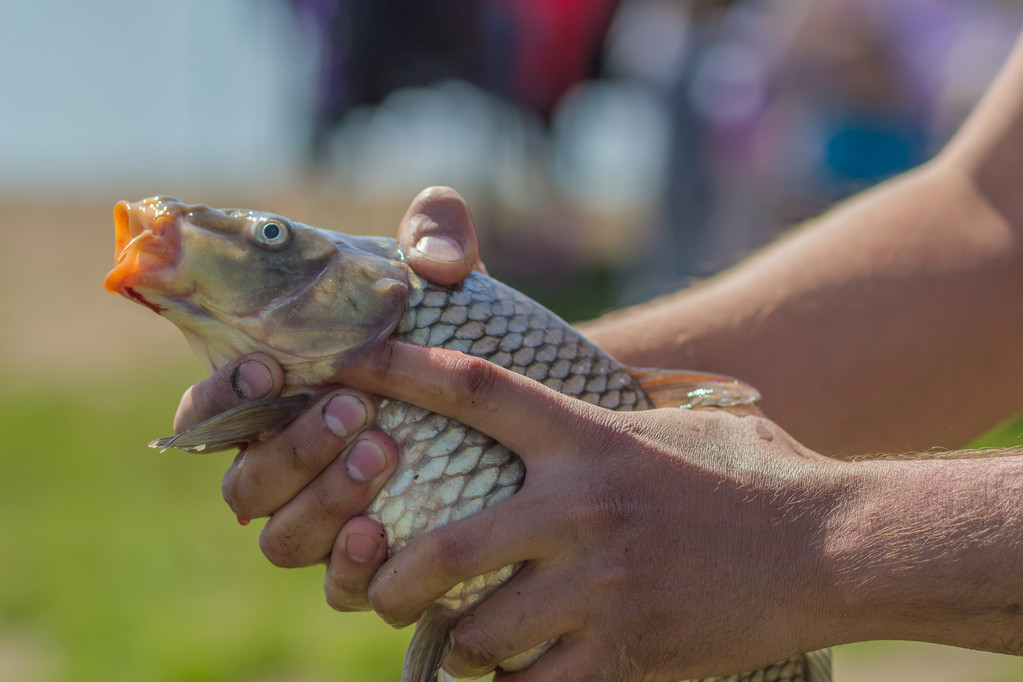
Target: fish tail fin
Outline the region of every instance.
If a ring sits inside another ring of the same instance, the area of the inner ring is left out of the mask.
[[[451,611],[440,606],[433,606],[427,610],[418,622],[405,657],[401,678],[401,682],[453,682],[454,678],[439,668],[452,648],[451,631],[456,621]]]
[[[806,676],[807,682],[831,682],[833,673],[832,666],[832,654],[831,649],[823,649],[817,651],[807,652],[805,656],[807,676]]]

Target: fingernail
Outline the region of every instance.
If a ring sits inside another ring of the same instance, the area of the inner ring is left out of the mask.
[[[429,259],[441,262],[455,262],[460,261],[464,256],[464,252],[460,244],[453,239],[442,236],[425,236],[418,241],[414,248]]]
[[[273,388],[273,379],[269,369],[260,362],[250,359],[235,369],[230,378],[232,388],[239,397],[246,400],[262,398],[268,395]]]
[[[345,548],[348,555],[352,560],[361,564],[370,561],[376,554],[378,547],[378,539],[372,536],[363,534],[354,534],[347,537]]]
[[[323,410],[323,418],[326,425],[334,434],[341,438],[345,438],[353,434],[365,426],[367,419],[367,410],[365,404],[355,396],[348,394],[343,394],[334,397],[326,405]]]
[[[346,458],[347,468],[350,476],[357,481],[364,482],[370,481],[382,472],[387,464],[383,450],[374,442],[366,438],[355,443],[350,450]]]

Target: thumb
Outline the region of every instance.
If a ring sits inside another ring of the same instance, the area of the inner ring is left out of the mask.
[[[254,353],[239,358],[229,363],[205,379],[195,384],[184,392],[174,420],[174,432],[179,433],[215,415],[254,399],[273,397],[281,392],[284,382],[283,370],[273,359],[263,353]]]
[[[435,284],[446,286],[462,281],[474,270],[486,272],[479,259],[477,234],[467,205],[462,197],[453,189],[445,187],[431,187],[420,193],[412,202],[399,227],[398,241],[407,256],[412,269],[418,274]]]

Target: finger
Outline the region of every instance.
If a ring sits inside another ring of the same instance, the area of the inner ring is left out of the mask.
[[[179,433],[215,415],[254,399],[277,396],[284,386],[283,369],[269,356],[262,353],[253,353],[237,359],[226,365],[207,378],[195,384],[184,392],[174,420],[174,432]]]
[[[487,673],[504,661],[564,634],[576,631],[583,626],[584,620],[578,605],[582,592],[574,587],[574,574],[555,570],[544,564],[529,564],[512,580],[491,595],[468,615],[460,620],[452,633],[453,647],[444,664],[445,670],[457,677],[476,677]]]
[[[398,241],[416,273],[438,285],[447,286],[463,281],[473,270],[486,272],[479,260],[477,235],[468,207],[460,195],[452,189],[445,187],[432,187],[423,191],[414,199],[399,226]]]
[[[506,500],[419,537],[387,561],[370,584],[369,593],[373,607],[385,621],[395,626],[404,626],[416,621],[424,609],[459,583],[525,560],[543,558],[553,555],[560,544],[551,528],[543,506],[526,494],[519,493]]]
[[[386,556],[387,549],[384,531],[376,522],[364,517],[356,517],[347,522],[340,531],[333,546],[324,580],[324,590],[327,603],[333,608],[340,611],[369,610],[370,606],[367,590],[371,578]]]
[[[357,363],[350,363],[339,371],[339,379],[374,393],[384,394],[454,418],[487,434],[519,453],[527,463],[549,458],[553,454],[579,449],[581,439],[600,439],[614,432],[620,414],[567,397],[539,383],[483,359],[458,352],[388,340],[370,351]]]
[[[327,395],[271,439],[253,444],[239,455],[225,474],[222,485],[224,498],[234,512],[243,518],[254,518],[269,515],[284,505],[323,471],[349,444],[354,436],[373,421],[375,413],[372,403],[356,390],[340,389]]]
[[[282,507],[276,510],[260,534],[260,548],[271,562],[280,567],[299,567],[313,565],[329,555],[342,527],[348,520],[361,512],[373,499],[396,466],[397,456],[393,442],[381,432],[371,431],[361,434],[344,453],[332,462],[310,483]]]

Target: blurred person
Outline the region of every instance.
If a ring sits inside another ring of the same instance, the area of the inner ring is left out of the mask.
[[[624,363],[721,371],[745,378],[762,390],[764,416],[666,409],[617,414],[568,398],[474,357],[390,341],[336,377],[340,382],[451,415],[507,444],[523,458],[528,472],[522,489],[507,501],[430,533],[389,559],[377,524],[357,515],[394,466],[385,456],[336,460],[345,443],[372,430],[356,389],[338,388],[357,399],[331,418],[344,437],[314,408],[279,434],[240,453],[224,478],[224,496],[237,515],[270,517],[259,540],[272,563],[292,567],[327,560],[326,600],[340,610],[374,607],[392,625],[411,624],[430,602],[464,579],[523,560],[524,569],[459,623],[445,667],[454,674],[477,675],[535,644],[560,635],[561,643],[529,669],[501,680],[675,680],[751,669],[799,651],[870,639],[907,639],[1023,654],[1023,505],[1023,456],[1013,452],[892,455],[935,447],[956,447],[1023,407],[1023,309],[1014,302],[1023,285],[1023,200],[1015,185],[1023,175],[1023,41],[975,111],[942,152],[924,166],[867,191],[733,269],[693,289],[586,324],[589,337]],[[414,201],[398,232],[412,267],[438,285],[458,283],[478,262],[473,225],[464,203],[451,190],[431,190]],[[239,359],[186,392],[175,419],[175,432],[248,399],[272,395],[281,388],[280,368],[259,355]],[[341,465],[348,475],[325,489],[320,472]],[[873,461],[846,462],[839,458],[866,454]],[[281,489],[282,479],[304,485]]]
[[[623,302],[631,303],[671,291],[680,280],[709,276],[773,238],[778,230],[859,189],[914,166],[926,159],[925,105],[905,70],[900,68],[893,45],[905,36],[891,28],[905,12],[900,7],[863,0],[838,0],[828,3],[771,3],[758,0],[694,3],[671,0],[633,0],[623,3],[619,23],[636,25],[611,31],[608,75],[645,82],[661,95],[673,131],[666,180],[653,240],[633,265]],[[643,33],[660,42],[672,23],[682,36],[672,64],[652,78],[646,62],[656,62],[659,54],[643,42]]]
[[[458,0],[435,0],[425,3],[414,0],[290,0],[295,12],[319,44],[319,71],[310,145],[310,161],[323,162],[331,133],[354,107],[379,104],[392,92],[409,86],[424,86],[447,80],[463,80],[500,95],[547,120],[564,91],[595,73],[599,51],[618,0],[488,0],[468,3]]]
[[[1009,50],[1023,19],[1020,4],[994,1],[964,4],[948,0],[914,0],[897,4],[878,0],[834,0],[830,2],[782,3],[744,0],[688,9],[683,52],[666,78],[650,85],[664,94],[674,134],[668,180],[654,240],[635,264],[623,302],[632,303],[671,290],[679,280],[709,276],[773,238],[787,226],[817,214],[836,201],[915,166],[931,156],[963,120],[955,114],[974,105]],[[643,79],[641,68],[620,68],[621,59],[610,61],[611,76]],[[633,0],[622,7],[687,6],[672,0]],[[663,12],[656,12],[662,24],[669,23]],[[642,43],[636,38],[632,51],[640,51]]]

